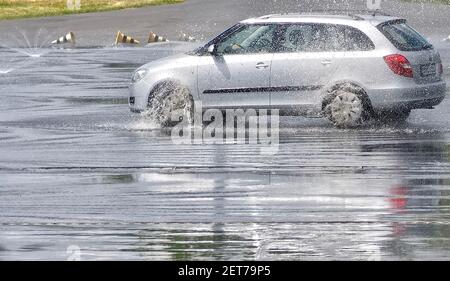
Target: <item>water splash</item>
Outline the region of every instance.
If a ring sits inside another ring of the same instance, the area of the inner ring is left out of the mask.
[[[35,34],[33,39],[25,32],[17,28],[16,27],[17,32],[8,34],[7,39],[3,42],[11,42],[13,45],[7,45],[1,44],[0,47],[9,51],[25,56],[25,58],[22,57],[18,59],[12,61],[2,62],[3,67],[0,71],[0,74],[3,75],[8,74],[22,68],[27,67],[34,63],[39,59],[51,52],[51,49],[45,48],[43,47],[47,47],[53,34],[54,33],[49,33],[47,36],[43,37],[44,29],[39,29],[37,33]],[[17,34],[20,34],[19,38]]]
[[[0,69],[0,74],[7,74],[11,72],[12,71],[14,70],[12,69]]]
[[[36,63],[41,60],[39,56],[30,56],[26,58],[21,58],[13,60],[4,61],[0,61],[0,62],[3,67],[4,68],[0,68],[0,75],[5,75],[16,71],[20,69],[26,68]]]
[[[29,57],[32,58],[40,58],[50,52],[50,50],[46,50],[42,49],[41,50],[31,51],[23,49],[18,48],[14,48],[2,46],[4,48],[15,52]]]
[[[1,47],[21,54],[33,58],[39,58],[49,53],[51,51],[48,49],[43,48],[48,47],[50,40],[54,35],[53,33],[49,33],[46,37],[42,38],[42,35],[45,29],[39,29],[38,32],[34,35],[34,39],[30,40],[30,36],[22,30],[16,28],[17,32],[13,34],[13,33],[9,34],[10,40],[6,40],[10,42],[14,42],[13,46],[1,45],[0,46]],[[21,37],[17,37],[16,34],[20,34]]]
[[[189,124],[193,123],[194,102],[188,90],[175,84],[169,83],[156,89],[152,94],[151,102],[149,104],[149,108],[141,114],[145,118],[156,124],[160,124],[160,127],[170,127],[170,125],[174,123],[172,119],[176,116],[172,113],[176,113]]]
[[[142,114],[141,118],[138,120],[133,122],[126,126],[126,129],[130,131],[150,131],[157,130],[161,129],[161,126],[160,126],[153,120],[149,118],[146,118],[144,114]]]

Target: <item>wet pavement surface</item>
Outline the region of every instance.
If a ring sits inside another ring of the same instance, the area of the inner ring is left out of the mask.
[[[450,259],[450,102],[448,98],[435,110],[416,110],[406,124],[376,125],[356,130],[338,130],[324,120],[295,117],[281,117],[280,147],[277,155],[260,154],[260,147],[248,145],[174,145],[168,133],[151,127],[146,118],[130,113],[127,106],[127,87],[132,70],[148,61],[182,51],[186,46],[173,44],[144,48],[40,49],[41,57],[27,58],[20,50],[0,49],[0,259],[43,260],[65,260],[69,257],[68,246],[80,247],[82,260],[183,260],[187,259],[248,260],[347,260]],[[440,42],[438,46],[446,66],[450,66],[450,46]],[[450,69],[446,69],[446,78],[449,82]]]

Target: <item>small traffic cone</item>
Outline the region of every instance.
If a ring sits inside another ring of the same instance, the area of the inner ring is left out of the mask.
[[[58,39],[51,42],[51,44],[63,44],[70,43],[75,44],[75,36],[73,32],[69,32],[69,33],[64,36],[63,36]]]
[[[190,42],[195,42],[197,41],[195,37],[187,35],[188,34],[182,33],[181,33],[179,37],[180,42],[181,41]]]
[[[148,43],[165,42],[169,42],[169,40],[167,40],[167,38],[160,36],[159,36],[156,34],[152,32],[150,32],[149,36]]]
[[[124,35],[122,32],[118,31],[117,34],[115,44],[117,45],[122,43],[123,44],[139,44],[140,42],[129,36]]]

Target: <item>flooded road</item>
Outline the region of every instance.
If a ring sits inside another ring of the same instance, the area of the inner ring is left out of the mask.
[[[131,71],[149,61],[181,51],[187,46],[174,44],[144,48],[112,48],[61,50],[37,50],[43,56],[30,59],[16,50],[0,49],[0,260],[65,260],[70,258],[70,246],[80,248],[81,260],[199,260],[206,259],[229,260],[347,260],[450,259],[450,99],[446,100],[434,110],[416,110],[406,124],[367,127],[357,130],[338,130],[324,120],[295,117],[281,117],[280,148],[276,155],[261,154],[259,147],[247,145],[174,145],[168,133],[153,128],[144,117],[130,113],[127,106],[127,88]],[[450,44],[438,45],[446,67],[450,66]],[[449,83],[450,69],[446,68],[446,78]]]

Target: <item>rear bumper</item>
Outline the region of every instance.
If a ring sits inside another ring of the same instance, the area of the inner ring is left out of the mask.
[[[375,110],[380,109],[392,109],[401,108],[408,109],[431,108],[441,103],[444,99],[446,95],[446,83],[442,81],[434,83],[421,85],[416,84],[409,87],[382,89],[372,89],[367,91],[372,104],[372,106]]]

